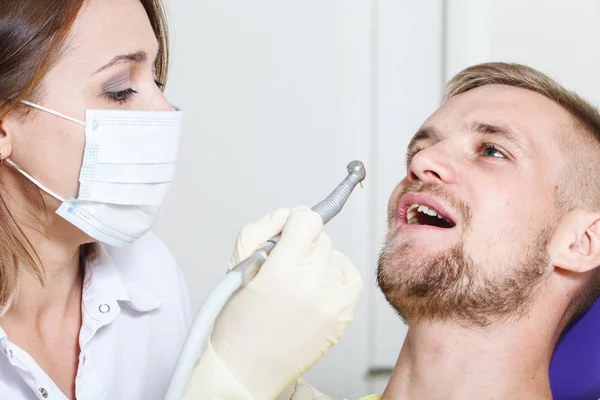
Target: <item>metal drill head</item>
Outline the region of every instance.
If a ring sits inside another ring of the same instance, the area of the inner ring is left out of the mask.
[[[357,160],[354,160],[349,163],[347,167],[348,172],[350,173],[354,172],[359,178],[359,182],[363,181],[365,179],[366,175],[366,171],[364,165],[361,161]]]

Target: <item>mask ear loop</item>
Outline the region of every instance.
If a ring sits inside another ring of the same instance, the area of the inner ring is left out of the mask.
[[[15,163],[7,157],[6,159],[6,163],[14,168],[33,183],[39,188],[51,196],[64,203],[65,199],[55,193],[43,185],[38,181],[22,169]],[[46,112],[86,127],[86,122],[81,121],[50,109],[34,103],[24,100],[20,102],[29,106]],[[4,160],[2,149],[0,149],[0,166],[3,164]]]
[[[44,111],[51,114],[62,118],[86,127],[86,123],[58,112],[45,107],[25,100],[21,100],[22,103],[34,108]]]

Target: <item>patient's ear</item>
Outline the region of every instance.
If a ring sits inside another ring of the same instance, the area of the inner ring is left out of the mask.
[[[549,252],[553,266],[573,272],[583,273],[593,269],[600,265],[600,213],[580,210],[576,210],[566,214],[561,220],[551,240],[549,248]]]

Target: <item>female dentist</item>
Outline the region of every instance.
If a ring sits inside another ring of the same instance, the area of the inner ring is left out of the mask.
[[[168,65],[166,24],[160,0],[1,0],[0,13],[0,399],[162,399],[191,321],[187,289],[183,276],[166,246],[148,231],[173,178],[182,114],[168,103],[162,92]],[[282,239],[255,280],[234,296],[217,321],[213,335],[189,385],[188,398],[271,399],[319,359],[322,354],[338,341],[351,318],[362,285],[356,269],[346,257],[334,251],[315,213],[303,207],[293,210],[278,210],[241,230],[231,263],[246,256],[273,235],[282,231]]]

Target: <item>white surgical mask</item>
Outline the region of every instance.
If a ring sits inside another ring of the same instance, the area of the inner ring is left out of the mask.
[[[96,240],[114,246],[121,246],[133,243],[149,230],[163,203],[165,195],[173,179],[181,129],[182,111],[86,110],[84,122],[24,100],[23,103],[81,125],[85,126],[85,143],[83,160],[79,178],[80,186],[77,198],[64,199],[44,186],[10,160],[5,160],[41,189],[62,202],[56,213]]]

